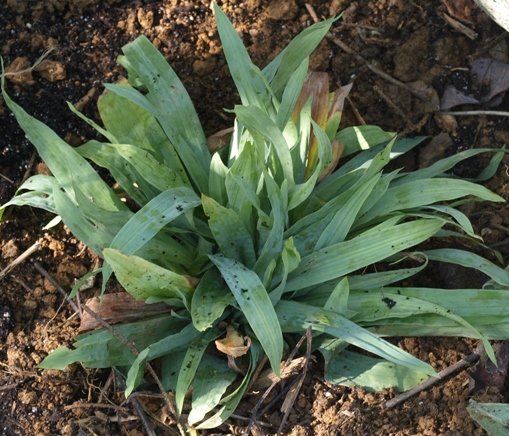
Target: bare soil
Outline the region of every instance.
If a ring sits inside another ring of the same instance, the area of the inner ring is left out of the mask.
[[[69,111],[65,102],[77,103],[86,115],[97,120],[96,101],[104,88],[102,83],[116,81],[124,72],[115,63],[122,46],[141,34],[148,36],[165,56],[187,87],[208,135],[231,125],[232,119],[224,110],[239,101],[221,50],[209,1],[145,0],[53,0],[47,1],[9,0],[0,3],[0,53],[8,69],[18,71],[31,65],[53,44],[59,48],[40,69],[24,76],[10,76],[5,85],[10,97],[76,147],[97,134]],[[432,116],[446,84],[465,80],[469,60],[484,57],[508,61],[507,33],[488,19],[470,0],[427,1],[381,0],[362,1],[336,0],[313,3],[319,20],[344,11],[343,18],[333,25],[334,36],[392,77],[428,92],[432,101],[422,101],[406,89],[385,80],[329,39],[323,41],[310,61],[312,69],[329,73],[333,85],[355,82],[350,102],[345,109],[343,125],[359,124],[359,118],[388,130],[443,138],[398,162],[409,172],[427,160],[468,148],[499,147],[509,143],[508,118],[480,115],[445,119]],[[63,372],[37,370],[36,365],[56,346],[72,344],[80,322],[55,288],[26,261],[1,280],[0,297],[0,429],[1,435],[145,435],[142,423],[106,370],[88,370],[73,364]],[[485,432],[469,418],[465,408],[471,395],[466,371],[389,410],[379,406],[397,392],[369,393],[361,389],[332,386],[323,380],[323,364],[318,357],[311,367],[284,431],[288,435],[481,435]],[[62,227],[43,232],[42,228],[52,217],[39,210],[20,208],[8,210],[0,227],[0,268],[6,267],[37,240],[42,246],[31,258],[44,266],[66,289],[93,266],[94,256]],[[314,21],[302,0],[228,0],[218,3],[227,12],[257,66],[265,66],[297,34]],[[0,204],[7,202],[27,176],[47,170],[0,99]],[[476,341],[457,338],[402,338],[394,342],[441,371],[473,352]],[[481,204],[468,211],[476,231],[484,236],[486,244],[497,248],[508,261],[509,210],[506,205]],[[432,271],[418,278],[420,285],[455,288],[481,286],[484,278],[461,269],[433,265]],[[241,434],[259,395],[250,395],[241,404],[233,419],[211,434]],[[282,418],[281,400],[270,405],[253,434],[275,434]],[[160,424],[161,399],[153,395],[139,398],[158,434],[172,434]],[[496,176],[484,185],[508,199],[508,157],[504,159]],[[490,386],[474,394],[477,401],[506,402],[509,392],[503,387]],[[474,159],[455,171],[467,177],[476,177],[487,159]],[[446,24],[444,12],[460,20],[477,35],[473,40]],[[496,110],[509,110],[508,96],[499,101]],[[481,105],[461,108],[482,109]],[[468,247],[485,256],[479,248]],[[450,240],[450,247],[461,243]]]

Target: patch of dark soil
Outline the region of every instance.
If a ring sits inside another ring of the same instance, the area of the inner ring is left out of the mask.
[[[31,66],[48,48],[57,47],[43,67],[23,76],[9,76],[5,90],[22,108],[48,125],[75,147],[99,135],[69,111],[66,101],[77,105],[86,116],[98,121],[96,103],[105,82],[115,82],[124,72],[115,63],[123,45],[145,33],[166,57],[187,87],[208,135],[230,126],[233,118],[222,109],[232,107],[239,99],[224,61],[209,1],[147,0],[126,1],[56,0],[45,2],[9,0],[0,4],[0,53],[7,68],[15,71]],[[431,115],[447,83],[460,88],[471,86],[464,74],[470,58],[489,57],[496,51],[508,56],[507,42],[501,36],[503,31],[476,8],[473,2],[468,2],[472,29],[479,35],[473,42],[447,25],[443,17],[447,2],[433,1],[372,0],[368,2],[336,0],[320,2],[314,6],[320,20],[344,11],[343,18],[334,24],[334,35],[374,65],[399,80],[434,95],[433,103],[425,103],[407,89],[386,81],[360,61],[326,38],[311,59],[311,68],[327,72],[337,85],[355,81],[350,103],[345,108],[343,126],[364,122],[411,135],[448,136],[452,146],[445,152],[454,154],[463,149],[486,147],[499,148],[509,142],[509,120],[483,116],[448,119]],[[115,389],[108,371],[86,370],[75,364],[62,371],[42,371],[34,367],[55,347],[72,344],[79,321],[54,287],[35,270],[29,261],[24,263],[3,279],[0,294],[0,314],[9,312],[0,325],[0,428],[3,435],[143,434],[143,427],[129,405],[124,405],[121,390]],[[291,413],[285,434],[298,435],[418,435],[480,435],[485,433],[468,417],[465,407],[470,396],[465,372],[388,411],[379,407],[396,392],[369,393],[361,389],[332,386],[323,381],[323,365],[318,361],[310,370]],[[62,227],[45,231],[41,229],[51,218],[50,214],[26,208],[10,210],[1,225],[0,256],[2,269],[39,239],[42,248],[33,256],[66,288],[91,268],[95,258]],[[302,0],[226,0],[219,3],[234,24],[255,63],[263,68],[297,34],[314,21]],[[28,175],[44,172],[44,167],[10,113],[0,99],[0,202],[7,202]],[[441,370],[473,352],[475,341],[453,338],[402,338],[398,345]],[[489,205],[464,210],[488,245],[501,250],[506,264],[509,253],[509,210],[505,204]],[[419,278],[421,285],[465,284],[465,271],[446,269],[437,264],[427,276]],[[235,417],[216,432],[241,434],[259,395],[246,396]],[[281,420],[280,400],[261,417],[257,434],[274,434]],[[504,158],[497,175],[485,185],[506,199],[509,195],[508,158]],[[471,161],[457,173],[474,178],[487,162],[485,158]],[[478,401],[501,401],[508,393],[495,389],[476,394]],[[155,416],[161,409],[161,399],[143,396],[139,402]],[[408,170],[418,167],[420,158],[418,153],[401,163]],[[478,247],[468,247],[482,255],[487,253]],[[507,96],[499,109],[507,108]],[[451,246],[462,243],[451,239]]]

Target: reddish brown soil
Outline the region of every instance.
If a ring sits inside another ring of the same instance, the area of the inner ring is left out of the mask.
[[[49,47],[58,43],[58,51],[49,58],[51,62],[32,74],[7,81],[6,88],[12,98],[75,146],[97,135],[67,109],[66,100],[75,103],[82,99],[81,109],[87,116],[97,119],[95,104],[105,82],[115,82],[123,72],[114,62],[123,45],[143,33],[153,40],[180,76],[189,91],[208,135],[231,125],[231,117],[221,109],[232,107],[238,99],[222,53],[208,1],[146,0],[125,1],[65,0],[38,1],[9,0],[0,4],[0,52],[6,66],[21,69],[32,64]],[[55,347],[73,342],[79,321],[52,285],[27,261],[3,279],[0,291],[0,310],[12,313],[12,327],[7,321],[0,326],[0,431],[2,435],[137,435],[146,434],[130,403],[124,404],[121,389],[109,382],[110,371],[92,371],[75,364],[63,372],[38,370],[34,367]],[[495,51],[508,55],[502,29],[490,22],[470,1],[447,1],[447,5],[456,4],[457,16],[479,35],[472,41],[446,24],[442,14],[448,10],[442,1],[373,0],[369,1],[334,0],[313,3],[320,20],[345,10],[342,20],[334,25],[334,35],[382,70],[405,83],[419,80],[440,94],[442,85],[467,66],[469,58],[490,57]],[[465,408],[469,398],[468,376],[465,372],[388,411],[380,408],[381,402],[394,396],[396,392],[368,393],[359,389],[332,386],[323,381],[323,365],[319,359],[311,367],[285,430],[290,435],[480,435],[485,433],[468,416]],[[311,59],[312,69],[328,72],[333,83],[346,84],[355,79],[351,100],[365,121],[388,130],[435,136],[445,132],[454,142],[445,153],[473,147],[499,147],[509,143],[509,123],[506,118],[481,116],[457,117],[458,128],[436,119],[429,113],[436,108],[415,98],[407,91],[380,78],[351,54],[347,54],[331,41],[325,39]],[[32,256],[54,275],[66,289],[92,267],[93,257],[73,236],[60,227],[46,232],[41,229],[52,217],[47,213],[27,208],[8,210],[1,225],[0,266],[4,268],[38,239],[42,247]],[[220,3],[237,29],[256,64],[264,66],[298,33],[313,21],[302,0],[226,0]],[[6,203],[27,176],[45,171],[43,165],[0,99],[0,203]],[[475,341],[456,339],[405,338],[396,343],[441,371],[474,351]],[[508,260],[509,208],[484,204],[469,212],[476,230],[484,235],[486,244],[496,246]],[[472,287],[472,278],[463,271],[434,266],[433,272],[419,278],[421,284],[444,287]],[[246,397],[235,416],[214,433],[241,434],[258,396]],[[282,417],[279,401],[270,407],[253,434],[275,434]],[[505,158],[497,175],[485,185],[507,199],[509,178]],[[476,395],[478,401],[505,401],[508,391],[491,388]],[[139,399],[149,415],[158,416],[161,399],[143,397]],[[485,161],[475,159],[461,169],[462,175],[475,176]],[[416,152],[399,163],[411,171],[424,158]],[[359,123],[350,104],[345,108],[344,125]],[[507,97],[496,109],[508,110],[509,104]],[[160,434],[170,434],[153,420]]]

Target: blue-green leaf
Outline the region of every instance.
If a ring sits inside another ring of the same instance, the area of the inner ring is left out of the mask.
[[[191,314],[194,326],[198,331],[203,331],[211,327],[216,320],[220,318],[227,307],[236,301],[217,269],[211,268],[205,272],[193,295],[191,303]]]
[[[120,85],[106,85],[106,88],[136,103],[155,116],[162,128],[176,150],[191,179],[196,185],[200,192],[208,193],[208,175],[210,164],[210,156],[203,131],[199,120],[190,98],[182,83],[161,54],[145,36],[140,36],[133,42],[123,47],[123,51],[130,66],[136,73],[147,89],[149,93],[146,97],[132,88]]]
[[[291,301],[280,300],[276,307],[276,311],[283,332],[303,332],[309,327],[318,332],[324,332],[377,355],[387,360],[435,377],[436,373],[429,364],[425,363],[363,328],[334,312]]]
[[[442,220],[420,220],[385,228],[380,228],[360,235],[353,239],[329,246],[303,257],[300,266],[290,274],[286,289],[288,291],[302,289],[306,287],[339,277],[384,259],[426,240],[435,234],[443,225]]]
[[[237,377],[238,373],[229,368],[226,360],[220,359],[209,353],[205,353],[199,367],[193,383],[192,408],[187,421],[192,425],[202,420],[206,414],[219,404],[222,396],[226,390]]]
[[[199,281],[191,276],[177,274],[137,256],[133,255],[127,256],[118,250],[107,248],[103,250],[104,257],[115,273],[118,280],[124,288],[129,293],[138,300],[145,300],[150,297],[167,298],[174,298],[179,300],[186,306],[190,303],[193,292]]]
[[[222,255],[212,255],[209,256],[212,261],[218,268],[229,287],[253,331],[268,357],[274,372],[279,375],[280,366],[283,348],[283,340],[280,326],[271,301],[265,288],[257,275],[240,263],[234,260],[226,258]]]
[[[223,207],[212,198],[202,195],[202,203],[205,214],[209,217],[208,224],[221,253],[231,259],[237,260],[249,268],[252,268],[256,260],[256,255],[251,236],[241,219],[234,210]]]
[[[29,115],[18,105],[12,101],[5,91],[2,86],[3,97],[7,105],[12,111],[27,137],[37,149],[40,156],[50,169],[52,173],[64,190],[74,199],[73,183],[79,185],[85,195],[93,199],[98,205],[107,210],[128,210],[113,191],[101,178],[91,165],[84,159],[70,146],[66,143],[53,131],[47,126]]]

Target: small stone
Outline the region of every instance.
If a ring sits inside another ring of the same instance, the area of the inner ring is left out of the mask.
[[[18,400],[22,402],[24,404],[36,404],[38,400],[37,394],[34,391],[30,390],[23,390],[18,393]]]
[[[145,29],[150,28],[152,27],[154,19],[154,15],[153,11],[145,11],[144,9],[140,8],[137,12],[137,18],[139,23],[141,27]]]
[[[350,0],[332,0],[332,1],[329,8],[329,12],[330,16],[336,16],[338,15],[345,10],[350,2]]]
[[[12,82],[19,85],[24,86],[30,85],[34,84],[33,75],[29,72],[24,74],[23,71],[31,67],[27,57],[16,57],[10,65],[6,67],[5,72],[6,78]]]
[[[35,69],[42,77],[50,82],[56,82],[54,81],[64,80],[66,77],[66,72],[64,67],[62,63],[57,61],[54,61],[46,59],[41,62]]]
[[[13,259],[19,256],[20,252],[14,240],[10,240],[3,245],[1,250],[3,259]]]
[[[48,50],[54,47],[57,47],[59,44],[58,40],[56,38],[50,37],[44,43],[44,49],[47,50]]]
[[[246,9],[251,10],[258,8],[261,4],[261,0],[246,0],[243,2],[246,8]]]
[[[27,10],[28,5],[28,1],[11,0],[7,0],[7,6],[11,8],[14,11],[19,14],[24,14]]]
[[[216,62],[214,58],[211,57],[204,60],[196,60],[193,64],[193,70],[198,76],[202,77],[208,75],[212,73],[216,67]]]
[[[283,1],[273,1],[267,8],[267,12],[270,19],[277,20],[292,20],[297,16],[299,9],[297,5],[294,0],[285,0]]]
[[[126,28],[127,32],[132,33],[136,30],[137,17],[135,12],[134,11],[130,11],[127,17],[126,24]]]

